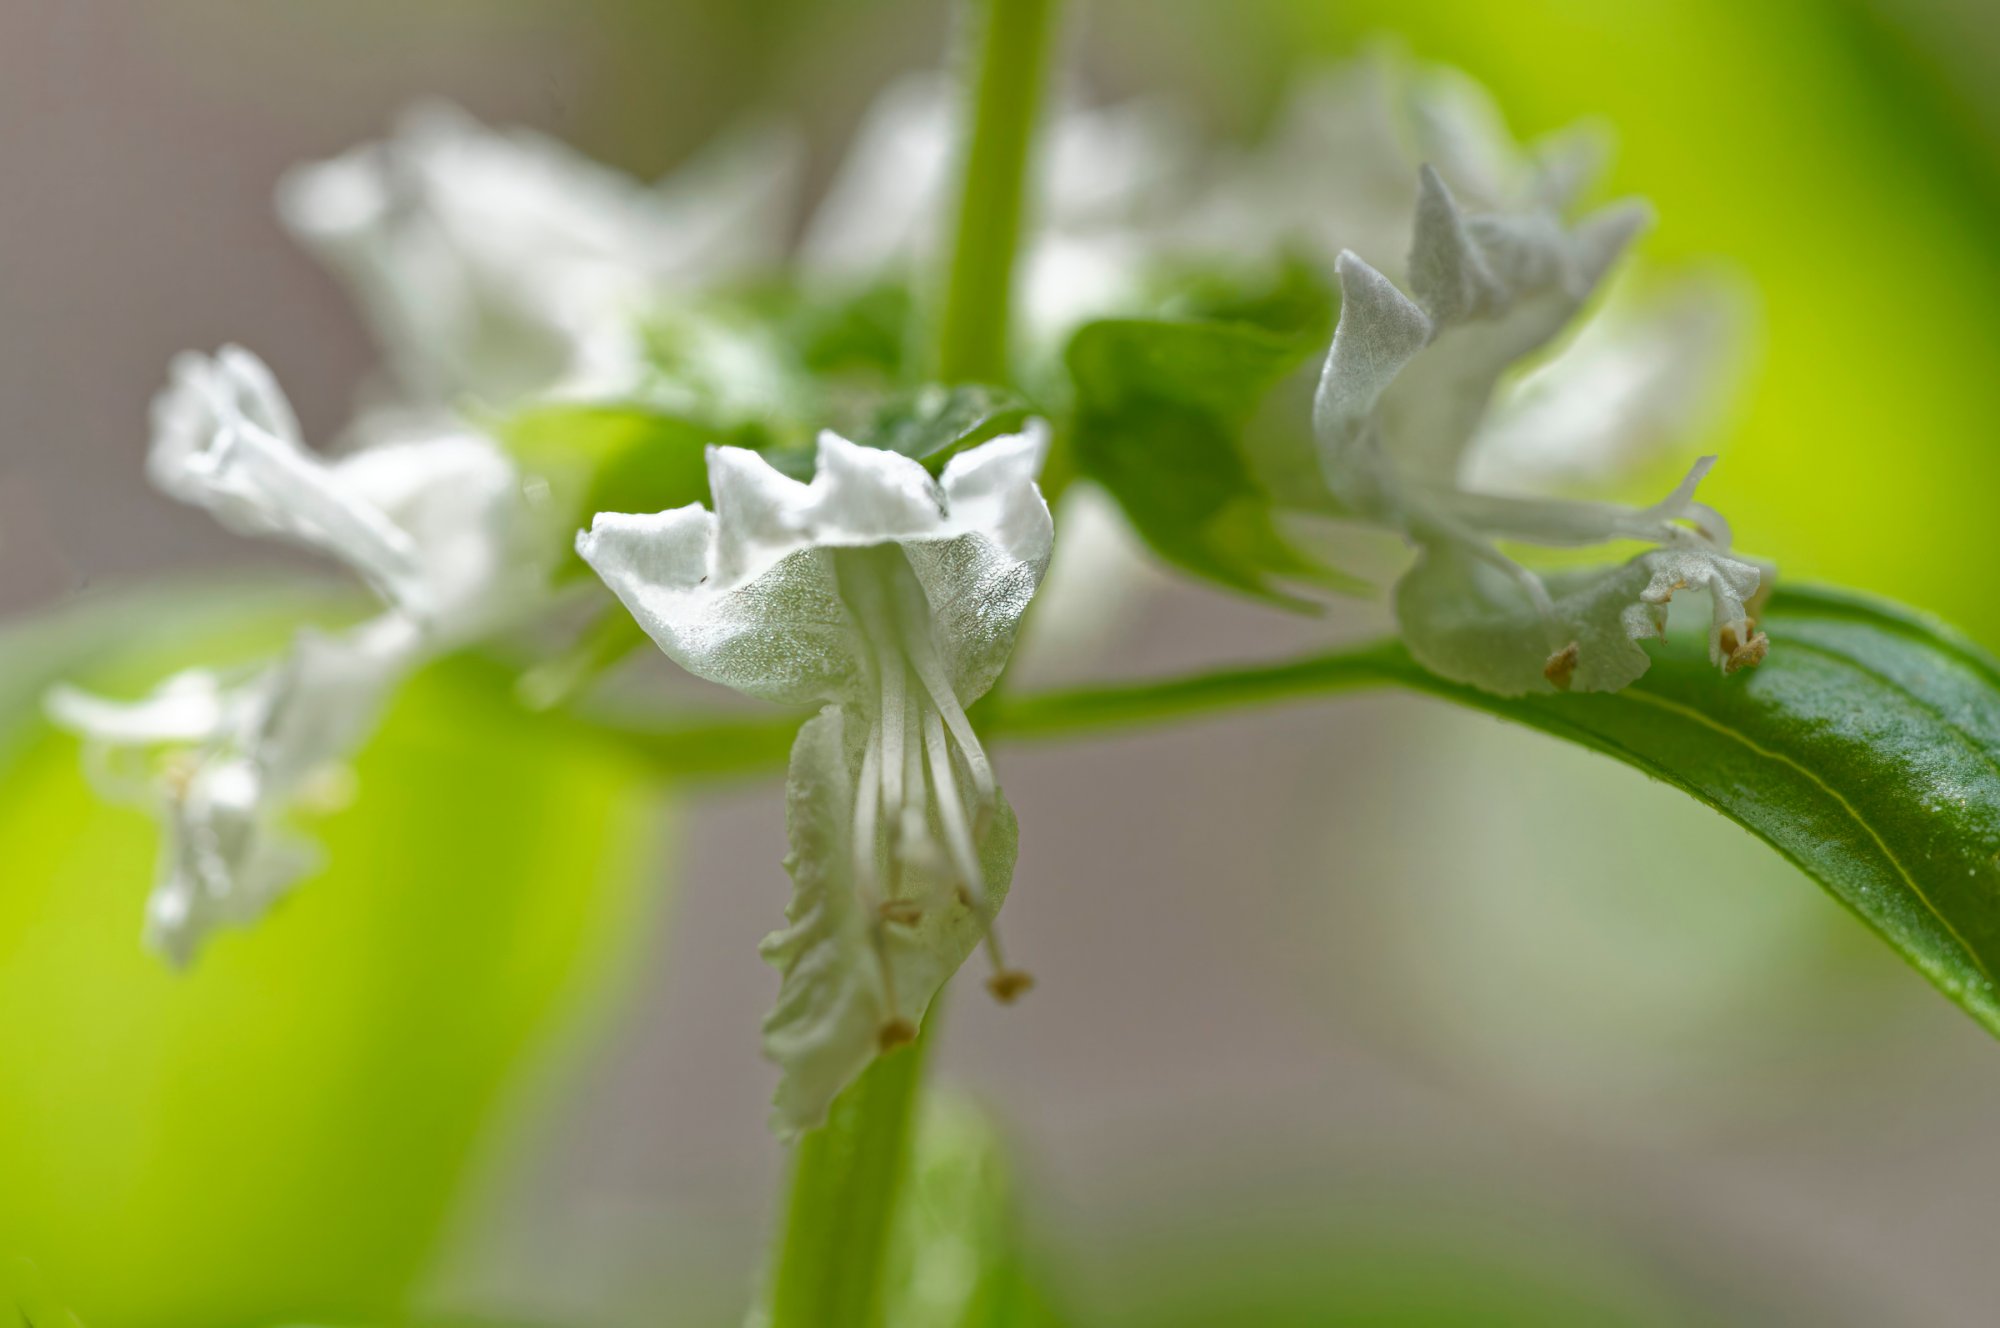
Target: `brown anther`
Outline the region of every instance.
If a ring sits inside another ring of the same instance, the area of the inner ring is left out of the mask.
[[[1723,632],[1723,644],[1726,654],[1723,669],[1724,674],[1732,674],[1742,668],[1753,667],[1761,663],[1768,653],[1769,643],[1766,633],[1754,631],[1754,623],[1746,622],[1746,630],[1752,630],[1749,638],[1739,644],[1734,641],[1734,632],[1726,627]]]
[[[961,883],[957,885],[955,893],[958,900],[964,907],[977,911],[980,906],[971,891],[965,884]]]
[[[1580,657],[1580,644],[1572,640],[1566,647],[1550,656],[1544,665],[1543,676],[1559,690],[1566,691],[1570,689]]]
[[[878,1050],[885,1052],[890,1051],[913,1042],[917,1035],[916,1026],[909,1020],[899,1017],[893,1017],[882,1024],[878,1031]]]
[[[907,925],[913,925],[919,922],[923,915],[922,903],[914,899],[887,899],[878,904],[878,915],[885,922]]]
[[[1002,969],[993,973],[986,982],[987,989],[997,1001],[1004,1005],[1011,1005],[1022,995],[1033,988],[1035,980],[1031,974],[1021,970]]]

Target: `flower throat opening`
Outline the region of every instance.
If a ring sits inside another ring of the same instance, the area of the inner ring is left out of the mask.
[[[971,726],[933,634],[933,608],[900,544],[887,544],[832,552],[843,600],[850,606],[869,645],[867,692],[858,705],[869,719],[854,809],[855,877],[878,951],[887,948],[890,927],[915,927],[936,910],[961,907],[975,914],[993,971],[986,985],[996,999],[1009,1004],[1033,985],[1032,976],[1005,965],[979,853],[997,815],[1000,796],[992,765]],[[882,965],[889,1016],[880,1033],[885,1047],[913,1039],[915,1026],[901,1013],[886,956]]]

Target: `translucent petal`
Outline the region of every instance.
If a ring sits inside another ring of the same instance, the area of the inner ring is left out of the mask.
[[[1644,301],[1614,295],[1610,307],[1593,319],[1557,357],[1498,398],[1470,449],[1466,482],[1476,488],[1500,488],[1606,478],[1644,458],[1711,433],[1739,367],[1746,299],[1730,284],[1709,280],[1680,284],[1662,296]]]
[[[995,439],[952,457],[940,478],[946,506],[957,524],[982,531],[1009,556],[1024,563],[1046,563],[1052,552],[1054,529],[1052,516],[1036,482],[1050,446],[1047,421],[1032,419],[1022,433]]]
[[[1542,615],[1516,579],[1462,546],[1440,541],[1425,545],[1414,568],[1397,584],[1395,609],[1406,641],[1419,663],[1444,677],[1507,696],[1558,690],[1615,691],[1642,676],[1651,661],[1637,642],[1662,635],[1672,595],[1682,589],[1709,590],[1717,613],[1741,621],[1742,600],[1755,591],[1760,576],[1755,566],[1705,550],[1662,550],[1643,554],[1621,565],[1546,579],[1554,614]],[[1559,671],[1555,660],[1573,644],[1576,652]]]
[[[492,440],[463,432],[450,433],[382,444],[350,455],[334,466],[341,488],[385,515],[415,546],[409,573],[393,587],[396,599],[407,611],[423,616],[432,632],[447,644],[469,639],[539,595],[550,564],[555,534],[530,510],[515,466]]]
[[[149,696],[133,702],[116,702],[62,683],[51,689],[44,701],[45,711],[53,723],[88,740],[123,746],[208,742],[223,733],[229,725],[233,699],[217,673],[197,668],[171,676]]]
[[[649,187],[529,130],[490,130],[450,104],[431,102],[409,108],[388,139],[291,172],[279,189],[279,211],[287,226],[352,286],[407,392],[422,402],[449,405],[467,394],[500,406],[589,377],[601,391],[630,390],[644,358],[633,349],[634,317],[661,294],[703,288],[777,262],[800,158],[790,136],[762,131],[731,136],[659,187]]]
[[[765,1052],[783,1071],[774,1101],[773,1128],[787,1139],[822,1122],[832,1101],[873,1059],[892,1025],[918,1026],[938,990],[985,938],[988,920],[1004,901],[1013,872],[1018,834],[1011,811],[1002,800],[979,848],[987,898],[969,907],[945,879],[919,879],[923,864],[910,863],[901,897],[926,903],[919,913],[888,921],[876,900],[866,898],[856,872],[854,797],[862,769],[863,725],[845,707],[829,706],[802,728],[794,746],[787,788],[788,869],[795,885],[785,927],[765,939],[761,953],[783,974],[777,1003],[763,1025]]]

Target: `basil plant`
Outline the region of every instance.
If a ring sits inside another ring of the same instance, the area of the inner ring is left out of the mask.
[[[531,131],[489,127],[442,103],[414,106],[379,139],[277,181],[277,217],[351,291],[382,352],[368,404],[333,438],[307,435],[273,366],[242,345],[189,351],[166,365],[142,460],[154,488],[244,539],[293,547],[339,571],[346,592],[210,613],[157,670],[80,645],[20,671],[66,763],[153,846],[87,926],[183,988],[253,956],[303,897],[366,890],[384,856],[339,828],[357,796],[400,803],[406,835],[528,844],[557,787],[433,815],[438,786],[485,790],[512,759],[469,741],[471,728],[589,752],[604,773],[594,801],[656,834],[663,790],[782,769],[787,843],[769,845],[772,997],[759,1037],[774,1070],[771,1147],[790,1149],[793,1189],[753,1320],[788,1327],[902,1322],[911,1120],[944,999],[1035,1000],[1032,956],[1002,947],[1009,895],[1055,888],[1015,871],[1025,821],[1006,798],[1008,748],[1385,685],[1497,715],[1635,767],[1735,819],[1815,879],[1977,1021],[2000,1033],[2000,664],[1921,613],[1785,578],[1784,551],[1703,501],[1704,436],[1731,384],[1730,302],[1707,285],[1623,276],[1646,265],[1647,204],[1599,198],[1606,144],[1588,128],[1522,144],[1463,76],[1379,51],[1308,79],[1254,148],[1209,148],[1160,106],[1045,98],[1053,0],[985,0],[961,88],[929,75],[887,88],[801,226],[803,153],[782,131],[732,133],[658,184],[634,180]],[[1088,653],[1098,622],[1144,605],[1162,569],[1273,613],[1314,615],[1356,595],[1386,604],[1395,634],[1217,672],[1053,691],[1012,686],[1009,665],[1058,641]],[[40,1322],[194,1322],[202,1310],[165,1289],[96,1289],[83,1207],[64,1220],[8,1215]],[[304,1283],[251,1277],[226,1322],[394,1312],[421,1241]],[[607,811],[576,878],[643,872]],[[462,891],[458,909],[521,909],[508,861],[493,861],[492,900]],[[625,668],[650,654],[750,699],[656,684],[667,668]],[[1682,477],[1642,505],[1592,496],[1653,471]],[[405,897],[434,887],[415,869],[382,877]],[[573,935],[551,975],[585,965],[592,951]],[[478,1073],[493,1083],[521,1053],[509,1042]],[[514,999],[547,1005],[556,976]]]

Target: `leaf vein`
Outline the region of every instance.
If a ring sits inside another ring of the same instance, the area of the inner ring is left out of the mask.
[[[1695,722],[1736,742],[1753,753],[1789,768],[1825,793],[1866,833],[1915,896],[1952,937],[1979,971],[1990,989],[1995,985],[1992,974],[1983,958],[1930,898],[1883,837],[1849,800],[1805,765],[1781,752],[1763,746],[1739,731],[1719,722],[1696,709],[1633,686],[1625,691],[1625,695]]]

